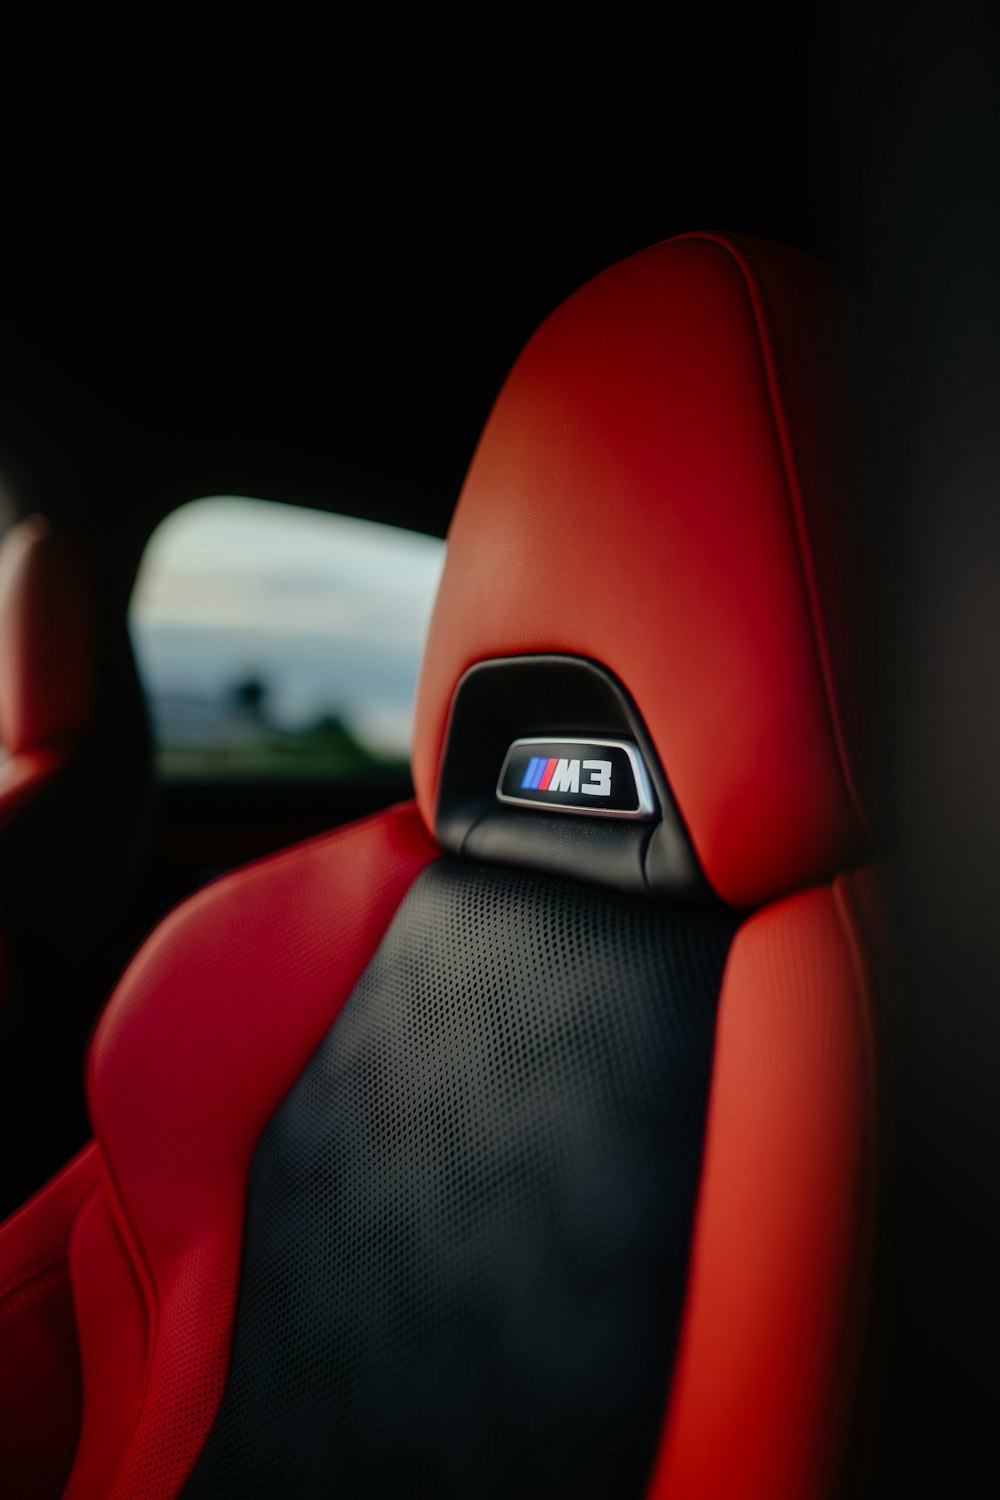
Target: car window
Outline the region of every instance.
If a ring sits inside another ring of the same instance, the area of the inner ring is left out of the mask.
[[[169,515],[154,532],[145,549],[130,606],[130,631],[150,709],[160,772],[170,778],[268,778],[335,777],[376,764],[404,762],[409,754],[416,675],[445,550],[442,541],[406,530],[270,501],[223,496],[188,502]]]

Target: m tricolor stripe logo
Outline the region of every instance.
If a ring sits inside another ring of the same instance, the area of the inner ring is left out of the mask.
[[[520,784],[522,790],[547,790],[558,763],[557,757],[532,756]]]

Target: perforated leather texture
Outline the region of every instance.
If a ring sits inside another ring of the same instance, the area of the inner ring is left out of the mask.
[[[185,1492],[189,1498],[275,1496],[596,1497],[640,1495],[650,1468],[661,1423],[684,1284],[721,975],[736,919],[722,910],[680,913],[560,880],[440,861],[419,876],[339,1018],[261,1139],[250,1173],[244,1254],[230,1374],[220,1413]]]

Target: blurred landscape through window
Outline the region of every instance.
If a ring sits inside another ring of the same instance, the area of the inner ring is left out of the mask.
[[[160,772],[169,777],[335,777],[376,764],[401,763],[409,757],[416,675],[444,556],[444,542],[401,529],[277,502],[222,496],[185,503],[162,522],[146,546],[130,606],[130,631],[152,718]]]

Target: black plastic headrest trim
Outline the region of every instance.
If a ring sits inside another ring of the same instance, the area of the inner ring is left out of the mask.
[[[436,813],[436,837],[449,853],[503,865],[545,871],[624,891],[698,903],[716,899],[698,865],[693,848],[640,715],[622,685],[602,665],[578,656],[549,654],[488,660],[469,669],[458,683],[450,714]],[[649,779],[655,805],[652,816],[573,817],[565,813],[587,809],[515,803],[497,796],[500,775],[516,742],[532,739],[553,745],[564,739],[577,748],[588,743],[634,746]]]

